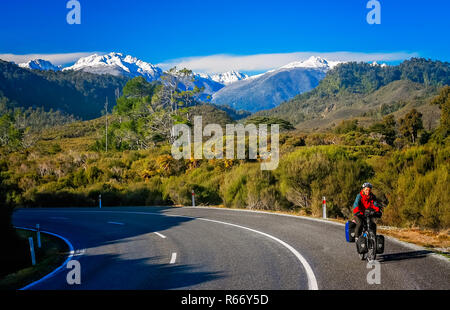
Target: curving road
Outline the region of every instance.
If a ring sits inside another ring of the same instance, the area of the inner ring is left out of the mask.
[[[386,239],[386,253],[379,256],[381,271],[381,284],[369,285],[366,280],[369,270],[364,262],[360,261],[353,244],[346,244],[342,225],[297,217],[225,209],[156,207],[126,208],[80,209],[18,209],[13,216],[14,226],[34,227],[38,222],[43,230],[59,234],[70,241],[75,250],[74,258],[81,264],[81,285],[69,285],[66,280],[67,270],[62,270],[49,278],[34,284],[28,289],[122,289],[182,289],[260,290],[346,289],[450,289],[450,262],[422,249],[414,248],[390,239]]]

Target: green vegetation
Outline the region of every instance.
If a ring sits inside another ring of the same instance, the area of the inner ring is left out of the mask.
[[[172,136],[170,130],[174,123],[191,124],[193,115],[204,115],[203,125],[210,123],[226,124],[232,122],[227,114],[211,105],[202,104],[194,100],[197,90],[179,91],[173,77],[181,74],[185,78],[190,75],[188,70],[172,72],[169,84],[149,83],[140,78],[131,79],[123,89],[123,93],[108,120],[108,149],[106,153],[105,117],[89,121],[77,121],[42,129],[32,145],[7,143],[0,147],[0,178],[2,211],[7,219],[10,215],[11,207],[96,206],[101,193],[104,206],[185,205],[191,203],[191,189],[196,191],[197,203],[205,205],[223,205],[227,207],[272,210],[299,211],[314,215],[319,215],[322,197],[327,197],[331,217],[346,218],[350,216],[352,203],[363,182],[369,181],[375,183],[375,193],[386,207],[382,223],[402,227],[418,227],[440,230],[450,229],[449,178],[450,149],[449,126],[449,86],[431,91],[423,85],[435,82],[443,76],[431,74],[427,79],[409,73],[404,75],[413,81],[397,81],[384,86],[376,84],[379,90],[358,81],[364,77],[358,74],[354,92],[373,92],[366,96],[384,95],[399,91],[398,98],[403,97],[402,109],[407,109],[402,114],[383,107],[383,117],[368,123],[359,118],[348,117],[326,132],[307,133],[296,130],[284,130],[280,137],[280,163],[278,169],[271,171],[260,171],[260,159],[254,160],[219,159],[209,160],[175,160],[171,155]],[[260,124],[281,124],[286,129],[292,129],[291,124],[278,116],[248,118],[247,123]],[[2,131],[16,139],[14,114],[6,113],[2,116]],[[424,109],[428,106],[434,108],[442,118],[436,118],[437,126],[426,126]],[[427,64],[413,61],[410,65]],[[6,219],[3,227],[9,227]]]
[[[450,83],[450,64],[446,62],[435,61],[418,58],[414,58],[403,62],[397,66],[375,66],[365,63],[347,63],[339,65],[329,72],[316,88],[309,92],[301,94],[273,109],[256,113],[255,116],[264,116],[279,117],[290,122],[300,129],[309,131],[317,129],[324,129],[332,127],[341,121],[351,118],[358,118],[369,125],[387,115],[394,112],[396,119],[415,108],[423,114],[424,124],[428,127],[436,127],[437,107],[433,108],[429,103],[430,99],[437,95],[438,89]]]
[[[248,118],[245,122],[245,125],[249,124],[253,124],[257,126],[261,124],[266,124],[269,126],[274,124],[278,124],[280,126],[280,130],[293,130],[294,126],[289,122],[285,120],[279,118],[273,117],[250,117],[252,118]]]
[[[14,254],[8,253],[2,256],[0,274],[0,290],[12,290],[19,289],[45,276],[61,265],[67,257],[68,248],[64,241],[50,235],[41,234],[41,239],[42,249],[36,248],[36,265],[32,267],[29,253],[28,238],[33,237],[36,246],[36,233],[30,231],[18,230],[18,243],[14,247],[22,251],[16,250]],[[21,262],[18,265],[17,261]],[[18,245],[25,245],[22,247]],[[29,255],[24,255],[24,253]]]
[[[309,213],[318,216],[321,211],[321,202],[323,196],[330,197],[329,202],[329,215],[332,217],[350,217],[352,204],[361,185],[366,180],[370,179],[374,174],[373,169],[360,157],[356,155],[354,150],[345,147],[329,146],[313,146],[315,147],[302,148],[287,155],[282,162],[279,172],[280,186],[283,196],[287,198],[294,206],[301,207]]]
[[[101,116],[106,96],[112,101],[115,97],[115,90],[123,88],[128,79],[123,77],[118,77],[110,75],[100,75],[79,71],[44,71],[24,69],[12,63],[0,60],[0,97],[7,97],[16,107],[22,107],[26,109],[30,107],[41,107],[48,111],[51,109],[58,110],[74,115],[83,119],[91,119]]]
[[[26,148],[32,146],[38,138],[38,136],[42,130],[74,122],[76,120],[72,115],[68,115],[60,112],[51,110],[46,113],[43,108],[34,109],[30,108],[27,109],[14,107],[7,98],[0,98],[0,146],[6,147],[10,150],[16,150],[20,148]]]
[[[140,150],[155,146],[164,141],[174,142],[171,129],[174,124],[191,124],[193,115],[201,115],[205,117],[205,121],[223,124],[232,121],[225,112],[211,106],[200,104],[194,97],[202,91],[197,86],[192,90],[179,91],[178,87],[177,76],[194,78],[192,72],[185,69],[178,71],[174,69],[162,77],[167,83],[150,83],[141,77],[132,78],[125,86],[123,90],[123,96],[117,99],[117,104],[114,108],[113,114],[108,131],[108,141],[112,150]],[[98,140],[92,150],[106,150],[106,134],[104,139]]]
[[[401,80],[408,80],[417,83],[428,85],[439,85],[441,86],[450,84],[450,72],[449,63],[437,61],[428,60],[421,58],[414,58],[403,62],[397,66],[376,66],[366,63],[359,63],[353,62],[340,65],[330,72],[315,90],[316,94],[323,95],[335,94],[340,92],[359,93],[370,93],[394,81]]]
[[[224,104],[225,105],[216,105],[211,103],[210,105],[211,105],[227,113],[231,119],[236,120],[236,121],[247,117],[251,115],[251,113],[247,111],[243,110],[236,111],[236,110],[232,108],[228,105]]]
[[[450,166],[449,162],[450,154],[450,144],[443,147],[432,143],[422,146],[417,146],[393,153],[390,158],[383,159],[379,164],[379,171],[374,180],[375,186],[382,192],[384,200],[389,201],[389,206],[386,210],[385,221],[395,226],[413,226],[440,229],[446,229],[450,227],[450,210],[448,185],[450,181]]]
[[[440,124],[437,130],[436,135],[440,141],[441,140],[446,139],[450,133],[450,86],[447,85],[441,89],[439,95],[434,98],[431,103],[435,105],[438,105],[441,111],[441,119]]]

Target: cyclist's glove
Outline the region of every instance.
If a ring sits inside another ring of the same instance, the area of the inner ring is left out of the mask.
[[[383,217],[382,216],[382,212],[375,212],[374,215],[374,217],[379,218]]]

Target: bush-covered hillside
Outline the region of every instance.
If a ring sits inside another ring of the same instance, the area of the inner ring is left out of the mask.
[[[260,116],[273,116],[286,119],[301,129],[309,129],[326,128],[338,124],[341,120],[356,117],[369,120],[380,119],[387,114],[395,112],[402,115],[412,108],[417,108],[423,112],[427,123],[430,119],[436,119],[436,109],[430,109],[429,100],[437,94],[439,88],[450,83],[450,64],[446,62],[435,61],[418,58],[413,58],[395,66],[383,66],[352,62],[339,65],[329,71],[325,77],[314,90],[301,94],[273,109],[256,113]]]

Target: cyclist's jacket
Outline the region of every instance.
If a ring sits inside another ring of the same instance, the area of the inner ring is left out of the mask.
[[[372,209],[376,212],[380,212],[380,207],[378,203],[376,201],[376,197],[375,195],[371,193],[368,195],[364,195],[362,191],[357,195],[357,196],[355,201],[353,205],[353,213],[356,215],[363,215],[365,210],[368,209]]]

